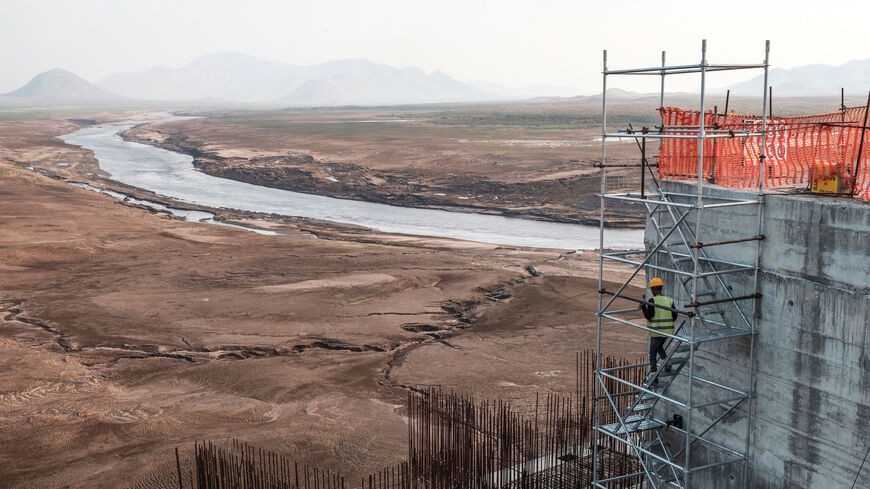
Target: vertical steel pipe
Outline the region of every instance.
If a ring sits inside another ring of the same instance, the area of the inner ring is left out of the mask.
[[[703,213],[703,183],[705,131],[706,59],[706,38],[702,42],[700,81],[700,107],[698,133],[698,141],[697,198],[695,218],[695,241],[699,242],[701,238],[701,225]],[[691,439],[693,412],[695,354],[696,350],[695,338],[698,319],[694,315],[690,320],[690,338],[688,388],[688,396],[685,421],[686,425],[686,448],[684,462],[684,487],[687,489],[691,488]],[[699,248],[693,248],[691,252],[693,263],[691,298],[692,303],[697,302],[698,284],[700,273]]]
[[[597,321],[596,356],[596,377],[600,376],[600,369],[602,322],[602,315],[603,296],[601,292],[603,288],[603,256],[604,250],[604,225],[606,182],[606,123],[607,51],[603,50],[602,92],[602,126],[601,149],[600,182],[599,243],[599,268],[598,281],[599,289],[597,304],[598,308]],[[598,453],[597,432],[593,429],[593,480],[598,480]],[[599,388],[596,381],[594,395],[593,417],[595,426],[599,426],[600,407],[598,406]]]

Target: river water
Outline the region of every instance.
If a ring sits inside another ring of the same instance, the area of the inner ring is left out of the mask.
[[[113,180],[150,191],[174,200],[211,207],[309,218],[363,226],[384,232],[459,239],[501,245],[564,249],[596,249],[599,242],[599,231],[597,226],[556,223],[472,213],[403,207],[315,195],[265,187],[209,175],[196,170],[191,156],[139,143],[124,141],[119,134],[139,123],[130,122],[87,127],[60,137],[64,142],[93,151],[101,169],[110,174]],[[642,230],[615,230],[607,230],[607,246],[615,248],[636,248],[642,245]]]

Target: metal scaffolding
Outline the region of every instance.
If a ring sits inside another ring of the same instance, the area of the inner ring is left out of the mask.
[[[647,376],[641,385],[628,380],[627,371],[647,368],[645,363],[607,368],[596,364],[595,459],[601,439],[612,439],[625,444],[637,458],[640,471],[629,474],[602,474],[596,462],[592,486],[606,489],[621,479],[641,476],[651,488],[697,487],[702,475],[712,478],[730,468],[740,472],[743,488],[747,487],[750,463],[750,409],[754,392],[754,340],[760,300],[758,276],[763,236],[763,182],[755,193],[704,193],[710,186],[703,178],[705,139],[761,137],[761,169],[766,151],[769,40],[765,44],[764,63],[747,65],[707,63],[706,40],[702,41],[700,64],[668,66],[663,51],[661,67],[608,70],[606,50],[603,59],[599,288],[597,332],[597,349],[601,353],[602,339],[611,328],[629,328],[666,335],[666,357],[661,368]],[[607,131],[607,82],[609,76],[640,75],[661,76],[660,108],[664,106],[666,76],[690,73],[700,74],[700,114],[698,126],[636,130]],[[638,192],[607,193],[606,142],[612,138],[638,138],[638,146],[646,149],[646,139],[696,139],[699,151],[697,180],[691,190],[676,191],[677,185],[661,185],[643,153],[640,172],[649,171],[651,185],[642,184]],[[705,96],[707,72],[760,68],[764,74],[760,133],[736,133],[705,126]],[[627,295],[626,290],[640,272],[666,277],[666,292],[677,300],[669,310],[678,314],[673,335],[650,329],[635,307],[616,308],[620,301],[647,302]],[[644,249],[628,251],[608,251],[605,228],[606,204],[611,201],[628,201],[646,208],[647,236]],[[736,212],[753,223],[717,241],[702,241],[702,233],[716,218]],[[731,361],[745,363],[742,376],[707,368],[703,357],[723,351],[736,352]],[[616,290],[608,290],[604,280],[604,262],[615,262],[633,265],[634,272]],[[625,386],[633,400],[627,409],[620,409],[612,385]]]

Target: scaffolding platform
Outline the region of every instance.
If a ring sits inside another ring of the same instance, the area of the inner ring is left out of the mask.
[[[634,415],[624,418],[625,425],[624,429],[621,423],[612,423],[600,426],[600,430],[614,436],[625,434],[626,432],[631,433],[662,427],[666,423],[644,415]]]
[[[731,447],[718,437],[716,427],[726,419],[730,427],[750,410],[753,397],[753,368],[756,313],[761,296],[758,287],[759,262],[763,243],[764,178],[759,178],[757,192],[726,196],[705,194],[704,161],[705,141],[712,145],[722,138],[760,138],[763,162],[768,119],[767,100],[769,41],[765,45],[763,64],[708,64],[704,40],[699,64],[667,66],[663,51],[661,67],[608,70],[606,50],[604,54],[600,178],[600,242],[597,344],[601,353],[602,338],[610,328],[632,328],[665,337],[665,357],[660,368],[648,373],[641,385],[628,380],[627,371],[647,368],[645,363],[604,367],[599,362],[596,369],[595,435],[617,440],[635,455],[640,471],[625,476],[641,477],[648,487],[690,489],[700,472],[732,464],[742,465],[741,487],[746,488],[749,462],[750,423],[745,422],[743,446]],[[709,72],[754,69],[763,71],[764,88],[760,121],[751,131],[733,131],[705,126],[705,117],[699,117],[697,125],[666,127],[664,123],[653,130],[613,130],[607,126],[607,81],[610,76],[648,75],[661,77],[660,107],[664,107],[665,81],[668,75],[700,73],[700,114],[705,114],[706,77]],[[660,183],[646,155],[646,140],[696,142],[699,155],[694,192],[669,190]],[[641,272],[648,279],[656,275],[665,278],[666,294],[676,299],[672,307],[653,306],[676,314],[673,333],[651,329],[635,307],[616,306],[617,300],[651,304],[624,293]],[[608,203],[616,201],[642,204],[648,218],[644,249],[609,251],[604,224]],[[643,182],[649,169],[649,185],[642,183],[639,191],[608,192],[607,140],[635,138],[641,151],[640,166]],[[749,365],[747,378],[734,378],[727,373],[705,370],[702,352],[723,351],[727,348],[747,349]],[[716,241],[704,241],[702,234],[704,220],[739,210],[752,224],[739,235],[717,237]],[[631,266],[633,271],[615,291],[605,289],[605,263],[618,263]],[[593,473],[593,487],[605,488],[622,477]]]

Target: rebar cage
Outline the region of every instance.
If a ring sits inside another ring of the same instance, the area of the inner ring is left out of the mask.
[[[635,307],[616,309],[616,298],[643,304],[647,300],[630,297],[626,290],[638,274],[664,277],[666,294],[675,298],[674,306],[667,309],[678,314],[673,334],[663,333],[666,339],[664,364],[640,383],[632,382],[628,373],[647,368],[646,363],[606,368],[596,364],[595,452],[603,440],[613,440],[626,445],[637,458],[639,471],[619,475],[603,474],[596,462],[592,486],[608,489],[623,478],[640,477],[651,488],[698,487],[702,480],[719,477],[726,470],[742,479],[742,486],[747,488],[750,464],[750,411],[754,390],[754,341],[759,312],[759,263],[763,238],[763,179],[759,179],[757,192],[720,192],[704,180],[704,141],[723,137],[758,136],[766,149],[769,41],[765,43],[764,61],[760,64],[708,64],[704,39],[699,64],[667,66],[664,51],[660,67],[612,70],[607,67],[607,51],[603,55],[602,136],[600,175],[600,241],[597,349],[601,353],[602,337],[615,327],[661,333],[649,328]],[[610,76],[645,75],[661,76],[660,108],[664,106],[666,76],[690,73],[700,74],[700,114],[705,114],[706,77],[709,72],[758,69],[764,72],[760,132],[751,134],[724,134],[706,127],[702,117],[694,127],[681,127],[681,131],[654,130],[609,132],[607,125],[607,81]],[[608,183],[607,140],[634,136],[645,150],[647,140],[695,139],[699,147],[697,181],[660,183],[642,151],[641,172],[649,171],[650,179],[635,193],[609,191],[616,187]],[[608,201],[634,202],[646,210],[646,237],[643,250],[609,251],[605,223]],[[605,261],[632,265],[633,273],[614,290],[604,282]],[[742,222],[729,237],[726,230],[717,231],[716,241],[706,241],[702,234],[724,217]],[[718,356],[747,364],[741,370],[715,371],[709,359]],[[632,403],[616,402],[613,390],[615,383],[631,393]]]

